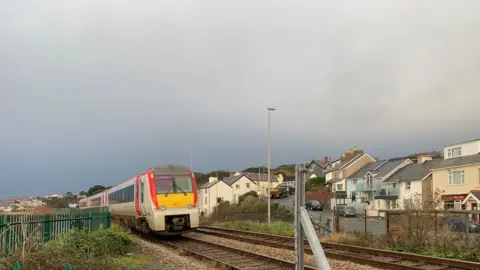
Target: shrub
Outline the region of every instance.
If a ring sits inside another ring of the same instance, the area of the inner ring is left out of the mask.
[[[12,254],[0,261],[0,269],[9,269],[15,262],[21,262],[21,269],[64,269],[66,264],[70,264],[73,269],[119,269],[119,265],[114,259],[129,252],[133,247],[133,238],[129,233],[120,231],[116,226],[109,229],[100,229],[95,231],[79,230],[73,230],[63,235],[56,240],[51,241],[46,244],[29,248],[30,252],[29,251],[22,260],[20,252]]]

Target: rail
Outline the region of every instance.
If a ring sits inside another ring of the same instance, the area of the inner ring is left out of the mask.
[[[480,263],[458,260],[448,259],[430,256],[399,252],[376,249],[325,242],[321,242],[326,256],[331,258],[349,261],[387,269],[480,269]],[[290,250],[294,250],[295,237],[273,235],[247,231],[243,231],[214,227],[200,227],[196,232],[213,235],[239,241],[246,242]],[[308,245],[308,241],[304,241],[304,247],[305,253],[312,254],[312,251]]]
[[[295,266],[295,262],[288,261],[253,252],[243,250],[224,245],[218,243],[214,243],[186,236],[179,236],[166,239],[162,239],[154,235],[150,235],[148,236],[141,236],[146,239],[146,240],[174,248],[183,250],[185,252],[203,259],[206,259],[214,262],[229,269],[253,270],[282,269],[291,269]],[[315,267],[305,266],[305,269],[310,270],[316,269]]]

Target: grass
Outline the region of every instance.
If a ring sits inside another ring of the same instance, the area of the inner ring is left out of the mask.
[[[132,266],[135,269],[171,269],[164,265],[158,264],[155,260],[154,256],[140,253],[135,244],[134,238],[129,232],[125,232],[114,226],[109,229],[100,229],[95,231],[79,230],[73,230],[56,239],[45,244],[28,247],[28,252],[22,256],[21,252],[9,254],[8,256],[0,257],[0,269],[10,269],[16,262],[20,263],[21,269],[64,269],[66,264],[70,264],[73,269],[130,269]]]
[[[293,224],[284,222],[274,222],[270,224],[260,223],[249,221],[240,221],[222,222],[216,221],[218,222],[213,222],[211,226],[219,227],[229,229],[249,231],[270,234],[288,236],[294,236],[294,229]]]

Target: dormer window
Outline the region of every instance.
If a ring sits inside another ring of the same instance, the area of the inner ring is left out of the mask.
[[[461,147],[458,147],[454,148],[448,149],[448,154],[447,154],[449,158],[451,158],[460,157],[462,153],[461,151]]]

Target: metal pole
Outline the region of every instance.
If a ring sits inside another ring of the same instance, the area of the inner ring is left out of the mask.
[[[267,205],[268,209],[268,224],[272,223],[271,222],[271,218],[270,199],[270,174],[271,160],[270,147],[271,149],[270,142],[270,133],[271,135],[270,128],[270,112],[275,110],[275,108],[268,108],[268,153],[268,171],[267,178],[268,176],[267,183],[267,191],[268,201]]]
[[[190,149],[190,156],[189,154],[190,161],[189,159],[190,163],[189,161],[189,167],[191,171],[192,169],[192,147],[191,145],[189,151]]]
[[[298,270],[304,269],[304,240],[303,236],[304,234],[301,222],[301,211],[302,201],[301,197],[303,196],[302,189],[302,182],[300,170],[299,165],[295,165],[295,180],[296,184],[295,201],[294,218],[295,216],[295,250],[296,258],[295,269]]]

